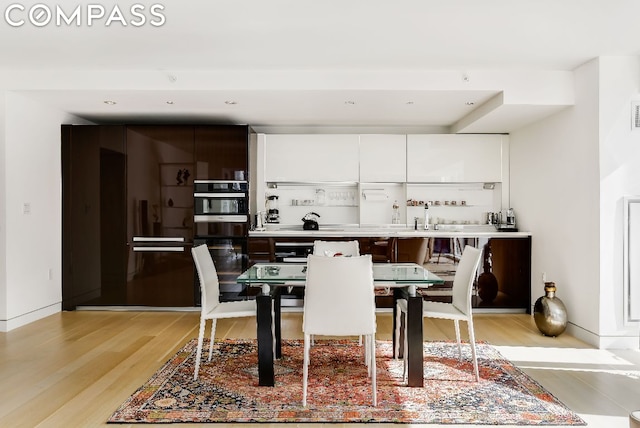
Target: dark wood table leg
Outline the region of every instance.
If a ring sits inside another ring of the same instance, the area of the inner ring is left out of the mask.
[[[423,301],[422,296],[408,297],[408,308],[406,320],[407,325],[408,347],[407,351],[408,365],[408,386],[413,387],[423,387],[423,307],[422,305]]]
[[[281,294],[281,287],[276,287],[273,293],[274,317],[275,346],[275,358],[279,360],[282,356],[281,324],[281,301],[282,303]]]
[[[272,323],[272,299],[270,295],[262,293],[256,296],[257,312],[257,330],[258,352],[258,360],[259,386],[274,386],[274,361]]]

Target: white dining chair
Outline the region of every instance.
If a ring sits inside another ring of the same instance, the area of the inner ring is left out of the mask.
[[[307,405],[307,390],[311,335],[350,336],[361,335],[365,337],[365,361],[372,384],[372,404],[377,406],[375,344],[376,323],[372,257],[368,255],[352,257],[330,257],[310,255],[307,260],[307,272],[303,316],[304,348],[303,377],[303,406]]]
[[[205,329],[207,319],[212,321],[208,361],[211,361],[216,327],[216,320],[222,318],[256,317],[256,300],[246,301],[219,302],[219,295],[220,297],[218,275],[207,245],[204,244],[199,246],[192,248],[192,254],[198,275],[200,284],[201,294],[201,313],[196,357],[194,375],[194,380],[198,379]]]
[[[332,257],[341,256],[349,257],[360,256],[359,245],[359,241],[355,240],[347,241],[333,241],[315,240],[313,247],[313,255]],[[362,345],[362,337],[359,337],[359,345]],[[311,342],[313,346],[314,343],[314,339],[312,335]]]
[[[482,251],[476,248],[467,245],[464,249],[454,277],[451,303],[427,301],[423,302],[423,317],[453,320],[454,324],[459,354],[459,358],[462,359],[462,353],[459,320],[467,321],[469,339],[472,355],[475,379],[479,382],[479,374],[476,351],[472,312],[472,296],[473,286]],[[398,356],[401,319],[402,314],[407,314],[407,299],[398,299],[396,309],[396,321],[395,340],[396,346],[395,355]],[[404,341],[404,377],[407,367],[407,331],[405,322]]]
[[[315,240],[313,247],[313,254],[320,256],[327,256],[331,257],[336,256],[344,256],[351,257],[360,255],[359,247],[359,243],[357,240],[345,241],[333,241]]]

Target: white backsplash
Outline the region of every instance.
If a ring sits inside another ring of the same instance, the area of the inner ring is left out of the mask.
[[[318,184],[282,184],[278,183],[277,188],[267,188],[267,195],[279,195],[280,225],[301,225],[303,216],[310,211],[316,213],[320,216],[318,220],[320,224],[359,224],[359,216],[358,185],[354,183],[344,184],[330,184],[326,183]],[[324,190],[324,197],[321,196]]]
[[[501,183],[496,183],[494,189],[485,189],[482,183],[454,183],[450,184],[407,184],[407,199],[425,203],[429,203],[429,215],[431,224],[486,224],[486,212],[497,212],[501,210],[502,196]],[[418,217],[421,224],[424,216],[424,204],[420,205],[407,207],[407,221],[412,226],[414,217]]]
[[[277,195],[279,199],[280,225],[301,225],[303,216],[309,212],[315,212],[320,216],[319,221],[321,225],[350,225],[373,226],[392,225],[393,202],[398,201],[400,216],[400,223],[409,227],[414,227],[414,218],[418,217],[418,223],[422,228],[424,215],[424,204],[431,202],[429,209],[430,224],[486,224],[486,212],[499,212],[502,207],[502,194],[501,183],[496,183],[493,189],[484,188],[483,183],[435,183],[423,184],[401,183],[280,183],[266,187],[266,195]],[[408,200],[416,202],[416,206],[408,205]]]
[[[392,224],[393,203],[397,200],[399,207],[400,219],[400,223],[404,225],[406,217],[405,185],[398,183],[387,184],[383,183],[361,183],[360,200],[361,207],[360,212],[360,223],[365,226],[370,225],[381,225]]]

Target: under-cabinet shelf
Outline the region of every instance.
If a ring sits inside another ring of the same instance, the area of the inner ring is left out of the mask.
[[[466,204],[464,205],[459,204],[455,205],[429,205],[429,209],[446,208],[464,208],[475,207],[478,205],[474,205]],[[417,208],[424,209],[424,205],[407,205],[407,208]]]
[[[343,205],[337,205],[333,204],[333,205],[326,204],[322,205],[316,204],[291,204],[290,207],[312,208],[357,208],[358,206],[357,204]]]

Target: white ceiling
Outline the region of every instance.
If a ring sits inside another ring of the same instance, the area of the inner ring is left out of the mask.
[[[199,121],[247,123],[266,130],[316,128],[385,128],[397,130],[442,129],[463,132],[508,132],[567,106],[552,98],[521,102],[511,95],[537,91],[526,84],[545,86],[545,79],[530,81],[529,74],[567,72],[598,56],[640,54],[640,2],[633,0],[440,0],[155,0],[138,2],[146,5],[163,4],[166,21],[163,26],[124,27],[117,22],[108,27],[99,19],[90,28],[84,20],[80,27],[33,26],[11,27],[3,20],[0,24],[0,70],[32,70],[47,74],[47,83],[18,88],[39,101],[96,121]],[[93,78],[126,72],[148,77],[138,85],[119,78],[117,83],[90,86]],[[111,10],[116,3],[129,19],[129,1],[96,2]],[[85,74],[87,82],[63,83],[65,74]],[[66,13],[77,6],[76,0],[55,1]],[[108,107],[101,102],[108,98],[118,104]],[[159,83],[152,80],[155,75],[163,77]],[[37,2],[23,3],[28,8]],[[238,104],[224,104],[231,99]]]

